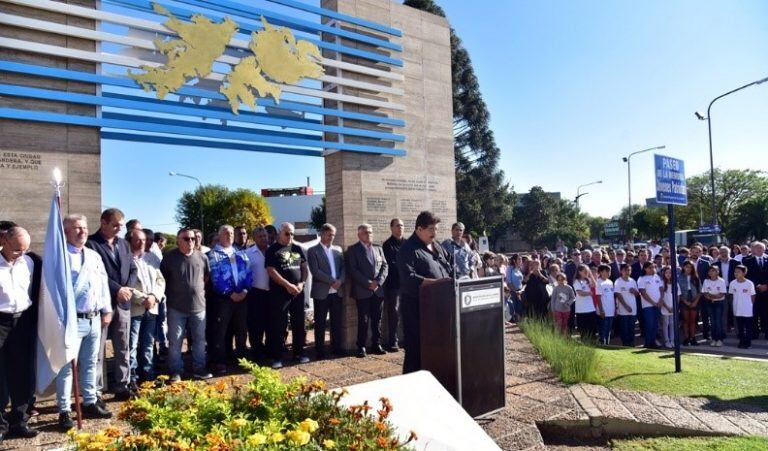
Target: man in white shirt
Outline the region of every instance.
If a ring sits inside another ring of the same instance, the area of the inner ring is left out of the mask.
[[[647,248],[651,255],[651,259],[655,258],[655,256],[661,252],[662,248],[659,244],[657,240],[652,240]]]
[[[154,344],[157,327],[157,320],[160,302],[164,300],[165,286],[165,280],[159,269],[159,262],[156,268],[153,263],[156,257],[150,253],[145,253],[146,245],[146,234],[141,230],[130,230],[126,237],[130,244],[134,262],[137,269],[137,275],[131,300],[130,309],[131,313],[130,336],[130,378],[133,390],[138,390],[138,383],[154,380]]]
[[[336,228],[330,224],[324,224],[320,229],[320,243],[310,248],[307,253],[308,266],[313,278],[311,293],[314,305],[315,331],[315,346],[318,359],[324,358],[325,354],[324,348],[326,324],[326,319],[330,311],[331,331],[331,347],[334,354],[341,355],[342,299],[341,289],[345,276],[345,270],[341,248],[332,244],[336,234]]]
[[[269,245],[268,233],[265,228],[260,226],[252,231],[252,237],[255,244],[246,249],[252,275],[251,287],[247,295],[247,320],[248,338],[251,348],[252,358],[257,361],[267,358],[265,343],[265,336],[267,332],[269,309],[269,277],[265,265],[265,253]]]
[[[63,222],[72,276],[73,290],[77,315],[78,349],[77,364],[79,387],[83,400],[82,414],[86,418],[96,418],[103,419],[112,417],[112,413],[97,401],[97,374],[101,371],[98,363],[102,330],[109,325],[112,315],[108,277],[102,260],[98,253],[84,246],[89,236],[86,216],[80,215],[68,215]],[[57,402],[59,413],[58,427],[66,432],[75,426],[71,418],[71,397],[73,377],[71,364],[67,363],[60,371],[56,379]]]
[[[11,437],[31,438],[37,435],[38,431],[27,427],[27,409],[34,380],[32,373],[37,320],[36,309],[30,309],[33,305],[33,297],[38,295],[31,290],[34,268],[33,260],[25,254],[29,248],[31,240],[28,231],[17,226],[9,229],[5,235],[0,253],[0,366],[11,402],[11,410],[9,414],[0,416],[0,443],[6,436]]]

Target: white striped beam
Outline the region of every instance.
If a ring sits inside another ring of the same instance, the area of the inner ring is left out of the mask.
[[[166,28],[160,23],[148,20],[135,18],[129,16],[48,0],[0,0],[1,1],[44,10],[121,25],[136,29],[158,33],[175,37],[176,33]],[[402,74],[339,61],[327,58],[323,58],[321,63],[325,66],[397,81],[403,81],[404,77]],[[232,39],[229,44],[233,48],[248,49],[249,41],[238,39]]]
[[[155,51],[155,45],[151,40],[82,28],[2,13],[0,13],[0,24],[49,32],[91,40],[114,43],[151,51]],[[387,93],[402,96],[404,90],[382,85],[325,75],[316,80],[362,89],[378,93]],[[240,58],[223,54],[216,61],[232,65],[240,63]]]

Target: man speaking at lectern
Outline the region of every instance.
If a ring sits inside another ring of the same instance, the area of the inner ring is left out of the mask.
[[[421,286],[434,283],[441,279],[452,278],[453,274],[453,267],[452,258],[439,243],[435,242],[436,229],[441,220],[431,212],[423,211],[417,217],[414,233],[405,242],[400,249],[397,260],[401,286],[401,293],[400,312],[403,328],[405,343],[405,352],[403,368],[404,374],[421,370],[421,357],[419,291]]]

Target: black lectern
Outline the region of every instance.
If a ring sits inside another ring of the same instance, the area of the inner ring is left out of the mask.
[[[473,418],[497,411],[505,406],[505,372],[503,296],[503,282],[500,276],[477,279],[445,280],[420,288],[421,368],[431,372]]]

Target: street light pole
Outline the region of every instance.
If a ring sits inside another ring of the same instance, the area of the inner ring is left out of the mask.
[[[203,202],[203,186],[200,180],[196,177],[189,175],[175,172],[171,171],[168,176],[176,176],[188,178],[194,180],[198,183],[200,189],[199,198],[199,209],[201,228],[201,233],[204,239],[205,237],[204,223]]]
[[[708,124],[709,147],[710,161],[710,168],[711,202],[712,216],[711,223],[714,227],[718,223],[715,190],[714,166],[713,159],[712,133],[711,120],[711,108],[715,101],[734,93],[754,85],[758,85],[767,81],[768,81],[768,77],[752,82],[725,93],[713,99],[710,103],[707,110],[707,116],[703,118],[700,114],[696,113],[696,117],[701,120],[707,120]]]
[[[628,238],[631,231],[632,221],[632,212],[631,189],[631,157],[638,154],[647,152],[655,150],[660,150],[665,149],[664,145],[636,151],[631,153],[626,157],[623,157],[622,160],[627,163],[628,181],[628,220],[626,233]]]
[[[591,182],[586,184],[580,185],[577,188],[577,194],[575,198],[575,203],[578,207],[580,197],[584,196],[585,195],[589,193],[580,193],[580,189],[584,187],[589,186],[596,184],[601,184],[603,183],[602,179],[597,181]]]

